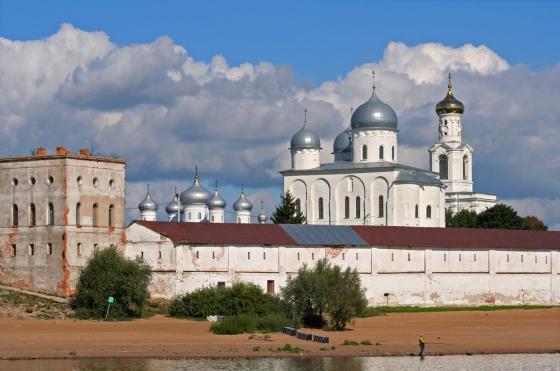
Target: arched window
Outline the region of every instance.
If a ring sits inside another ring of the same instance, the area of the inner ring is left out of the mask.
[[[211,221],[214,222],[215,222],[215,217],[213,214],[211,217]]]
[[[426,218],[431,218],[431,212],[432,210],[430,205],[429,204],[426,208]]]
[[[349,218],[350,214],[350,202],[349,197],[345,197],[344,207],[345,209],[344,214],[344,218],[347,219]]]
[[[92,225],[94,226],[98,226],[98,207],[97,203],[95,203],[93,204],[92,221]]]
[[[378,198],[378,217],[384,217],[384,197],[380,195]]]
[[[380,160],[384,159],[384,147],[382,144],[379,148],[379,158]]]
[[[442,155],[439,156],[439,163],[440,175],[440,179],[446,180],[447,178],[448,180],[448,160],[447,156],[442,154]]]
[[[356,197],[355,214],[355,218],[357,219],[361,218],[361,199],[358,195],[358,197]]]
[[[47,221],[49,226],[54,226],[54,207],[53,203],[49,203],[48,206],[48,214]]]
[[[36,224],[36,214],[35,205],[32,203],[31,202],[29,209],[29,225],[31,226],[35,226]]]
[[[75,221],[77,226],[79,226],[81,223],[81,203],[78,202],[76,205],[76,219]]]
[[[19,217],[18,208],[16,204],[13,204],[12,209],[12,225],[13,227],[17,227],[19,222]]]
[[[417,203],[415,206],[415,218],[419,218],[419,207]]]
[[[108,212],[108,221],[109,227],[113,227],[114,225],[114,205],[111,204],[109,207]]]
[[[301,202],[299,198],[295,200],[296,211],[297,213],[301,212]]]
[[[469,156],[465,155],[463,157],[463,179],[466,180],[468,179],[468,157]]]
[[[318,219],[321,219],[321,221],[324,217],[324,211],[323,206],[324,208],[323,202],[323,198],[321,197],[319,197],[318,202]]]
[[[199,211],[198,213],[197,217],[198,215],[198,220],[201,220],[201,214]]]
[[[395,146],[392,146],[392,159],[394,162],[395,158]]]
[[[362,160],[367,160],[368,155],[367,146],[368,145],[363,145],[362,148]]]

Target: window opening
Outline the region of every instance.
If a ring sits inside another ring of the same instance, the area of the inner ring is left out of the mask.
[[[32,204],[30,204],[29,213],[29,225],[31,226],[35,226],[36,224],[36,217],[35,206],[32,202]]]
[[[350,202],[349,197],[345,197],[344,204],[345,202],[344,218],[347,219],[349,218],[350,212]]]
[[[16,204],[15,203],[12,207],[12,225],[13,227],[17,227],[19,222],[18,212],[18,208]]]
[[[92,225],[96,227],[97,225],[98,227],[98,206],[96,202],[94,205],[93,203],[92,221]]]
[[[108,212],[108,221],[109,227],[113,227],[114,225],[114,216],[113,218],[114,210],[114,205],[111,204],[109,207]]]
[[[35,255],[34,254],[34,246],[33,244],[29,244],[28,249],[28,254],[31,256]]]
[[[16,244],[12,244],[11,247],[11,256],[15,257],[17,254],[17,248]]]
[[[318,202],[318,219],[322,220],[324,218],[323,203],[323,198],[321,197],[319,197]]]
[[[49,203],[48,206],[48,225],[50,226],[54,226],[54,207],[53,203]]]
[[[426,209],[426,218],[429,218],[427,219],[431,218],[432,213],[432,209],[430,205],[428,205]]]
[[[392,160],[395,160],[395,146],[392,146]]]
[[[50,256],[53,252],[53,248],[52,243],[47,243],[47,249],[46,254]]]
[[[417,218],[418,220],[419,216],[419,207],[417,203],[415,206],[415,218]]]
[[[80,257],[82,256],[82,245],[83,244],[79,243],[77,245],[77,256]]]
[[[76,205],[76,225],[79,226],[81,222],[80,223],[81,218],[81,214],[80,216],[81,210],[81,203],[78,202]]]
[[[448,160],[447,156],[442,154],[442,155],[439,156],[440,179],[445,180],[449,179],[448,178]]]
[[[274,293],[274,280],[267,280],[267,293],[272,294]]]
[[[358,197],[356,197],[355,214],[355,218],[357,219],[361,218],[361,199],[358,195]]]
[[[367,146],[368,145],[363,145],[362,148],[362,160],[367,160],[368,155]]]
[[[380,195],[378,198],[378,215],[380,218],[384,216],[384,197]]]
[[[382,144],[379,148],[379,159],[382,160],[384,159],[384,147]]]

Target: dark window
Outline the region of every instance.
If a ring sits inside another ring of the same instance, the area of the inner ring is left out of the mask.
[[[77,203],[76,206],[76,221],[75,221],[77,226],[81,225],[80,224],[80,222],[81,214],[80,216],[81,208],[81,203]]]
[[[408,261],[411,261],[411,255],[412,254],[408,253],[407,258]]]
[[[378,217],[384,217],[384,197],[380,195],[378,198]]]
[[[301,212],[301,202],[299,198],[295,201],[296,210],[298,213]]]
[[[36,213],[35,206],[34,204],[30,204],[29,211],[29,225],[32,226],[36,225]]]
[[[54,224],[54,207],[53,203],[49,203],[48,206],[48,225],[53,226]]]
[[[250,252],[247,253],[248,260],[250,260],[251,256],[250,258]]]
[[[160,259],[161,261],[162,257],[162,253],[160,250],[158,253],[158,259]]]
[[[109,227],[113,227],[114,225],[114,205],[110,205],[108,211],[108,221]]]
[[[83,244],[79,243],[77,245],[77,256],[80,257],[82,256],[82,245]]]
[[[266,260],[266,252],[263,252],[263,260]]]
[[[447,178],[448,180],[448,160],[447,156],[442,154],[442,155],[439,156],[440,179],[446,180]]]
[[[394,261],[394,253],[391,253],[391,261]]]
[[[297,255],[297,259],[299,262],[300,258],[300,254],[298,251]]]
[[[345,260],[345,253],[342,253],[342,260]]]
[[[468,176],[467,174],[468,170],[468,156],[466,155],[464,156],[463,157],[463,179],[466,180],[467,180]]]
[[[199,251],[196,251],[196,258],[199,259]]]
[[[225,282],[223,281],[218,281],[217,283],[217,287],[220,288],[225,288]]]
[[[419,218],[419,206],[417,205],[415,205],[415,218]]]
[[[344,211],[344,218],[347,219],[350,217],[350,202],[349,197],[345,197],[344,206],[345,210]]]
[[[98,226],[98,206],[96,202],[94,205],[93,203],[92,221],[92,225],[94,226]]]
[[[395,160],[395,148],[396,147],[392,146],[392,160]]]
[[[357,219],[361,218],[361,199],[358,195],[358,197],[356,197],[356,201],[355,216]]]
[[[52,243],[47,243],[47,247],[46,252],[47,255],[52,255],[53,251],[53,248]]]
[[[11,252],[11,256],[14,256],[15,257],[17,253],[17,248],[16,244],[12,244],[11,247],[12,247]]]
[[[28,253],[31,257],[32,256],[34,255],[34,246],[33,244],[29,244],[29,248]]]
[[[15,203],[12,207],[12,225],[13,227],[17,227],[18,225],[18,208],[16,204]]]
[[[319,197],[318,202],[318,219],[322,219],[324,218],[323,199],[322,197]]]
[[[363,145],[362,148],[362,160],[367,160],[368,154],[367,145]]]
[[[384,146],[380,146],[379,149],[379,159],[382,159],[380,160],[384,159]]]
[[[431,207],[429,204],[426,209],[426,218],[431,218]]]
[[[267,280],[267,293],[272,294],[274,293],[274,280]]]
[[[314,260],[314,253],[311,254],[312,260]]]
[[[212,255],[212,259],[215,259],[215,253],[213,250]]]

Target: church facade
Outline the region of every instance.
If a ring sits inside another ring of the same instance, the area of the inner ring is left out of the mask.
[[[379,99],[374,85],[371,97],[353,112],[350,127],[336,137],[333,145],[334,163],[320,164],[321,143],[318,135],[309,128],[306,119],[302,129],[293,136],[290,143],[292,169],[280,171],[284,178],[284,192],[291,192],[309,224],[340,225],[376,225],[432,227],[445,227],[445,207],[454,210],[467,209],[479,212],[496,203],[496,196],[473,192],[472,169],[472,147],[461,142],[461,117],[465,107],[453,97],[450,82],[447,95],[435,108],[439,117],[440,139],[430,150],[430,171],[398,163],[398,117],[390,106]]]

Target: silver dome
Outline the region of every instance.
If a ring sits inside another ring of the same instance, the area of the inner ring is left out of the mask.
[[[253,207],[252,203],[247,199],[243,191],[242,190],[240,197],[235,201],[233,205],[233,209],[236,211],[251,211]]]
[[[264,203],[262,199],[261,200],[261,210],[258,216],[257,215],[257,219],[259,223],[260,224],[266,224],[267,216],[264,212]]]
[[[181,193],[180,200],[183,205],[206,204],[211,196],[210,192],[203,187],[200,183],[200,179],[197,174],[193,183],[188,189]]]
[[[138,207],[141,212],[144,211],[157,211],[158,207],[157,203],[151,198],[151,195],[149,189],[148,190],[146,196],[143,201],[139,203]]]
[[[351,127],[354,129],[372,129],[397,130],[398,119],[394,110],[388,105],[380,100],[377,96],[374,88],[373,92],[369,100],[358,107],[354,112],[351,119]]]
[[[304,124],[302,128],[292,136],[290,144],[290,149],[321,149],[321,145],[320,140],[317,134],[311,130],[307,128],[307,110],[305,110]]]
[[[168,205],[166,207],[166,213],[171,216],[172,215],[177,215],[178,211],[183,211],[180,209],[182,209],[178,203],[179,199],[179,195],[177,194],[176,193],[172,201],[170,201]]]
[[[209,209],[225,209],[225,208],[227,204],[225,200],[223,199],[219,193],[218,189],[215,189],[213,194],[211,198],[209,199],[208,204]]]
[[[333,145],[333,153],[337,153],[350,152],[352,151],[352,141],[351,130],[350,128],[340,133],[335,139]]]

